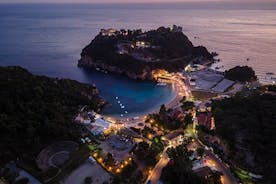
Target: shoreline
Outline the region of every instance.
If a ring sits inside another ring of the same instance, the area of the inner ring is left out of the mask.
[[[128,122],[139,121],[144,120],[147,115],[149,114],[156,113],[159,111],[160,107],[160,106],[140,114],[134,115],[127,117],[118,117],[110,115],[103,115],[103,117],[107,119],[111,119],[117,122]],[[180,81],[172,81],[172,85],[174,96],[167,102],[163,104],[167,107],[165,108],[173,108],[178,106],[180,101],[185,95],[183,94],[182,93],[184,89],[181,89],[181,84],[177,83]]]

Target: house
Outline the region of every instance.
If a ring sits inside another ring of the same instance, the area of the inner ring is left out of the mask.
[[[201,178],[205,178],[205,179],[209,178],[213,176],[213,172],[212,171],[209,167],[206,166],[204,167],[199,168],[195,170],[194,169],[194,173]]]
[[[99,126],[95,126],[91,124],[87,126],[86,126],[90,133],[94,135],[95,136],[103,135],[103,134],[105,130],[104,128]]]
[[[135,44],[136,47],[141,48],[149,48],[151,46],[150,43],[143,41],[137,41]]]
[[[101,33],[102,36],[111,36],[116,35],[117,31],[116,29],[110,28],[108,29],[101,29],[100,33]]]
[[[206,112],[208,113],[201,113],[198,115],[197,116],[197,120],[199,125],[203,125],[205,127],[209,130],[213,130],[215,129],[215,125],[214,118],[212,116],[211,112]]]
[[[184,113],[180,110],[175,110],[172,114],[172,119],[178,120],[182,121],[180,120],[184,120]]]

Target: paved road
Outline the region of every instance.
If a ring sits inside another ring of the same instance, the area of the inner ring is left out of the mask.
[[[151,172],[148,178],[145,183],[148,183],[149,179],[150,180],[152,184],[157,184],[162,173],[162,169],[166,166],[170,159],[168,158],[167,154],[164,153],[162,157]]]
[[[208,162],[209,160],[210,167],[213,167],[217,170],[223,173],[222,180],[222,184],[238,184],[235,178],[231,173],[229,169],[224,162],[219,160],[215,155],[214,153],[208,150],[205,150],[206,155],[208,158]],[[201,141],[196,138],[196,143],[200,146],[205,147],[205,146]]]

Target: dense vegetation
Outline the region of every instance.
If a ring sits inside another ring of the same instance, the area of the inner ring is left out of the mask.
[[[168,155],[171,160],[171,164],[169,164],[164,168],[162,172],[161,179],[165,184],[176,184],[180,183],[183,184],[205,184],[205,181],[197,176],[192,172],[192,162],[189,158],[189,157],[192,153],[188,151],[186,147],[187,144],[183,143],[185,144],[178,146],[175,148],[170,148],[166,151]]]
[[[0,84],[1,88],[0,95],[0,151],[0,159],[1,163],[5,162],[11,159],[26,157],[34,158],[39,150],[44,146],[56,140],[63,139],[74,139],[78,134],[78,129],[72,123],[73,116],[77,111],[80,105],[87,105],[92,109],[97,110],[103,105],[103,101],[98,95],[96,88],[86,84],[82,84],[76,81],[64,79],[50,78],[42,76],[37,76],[33,75],[23,68],[17,67],[0,67]]]
[[[147,118],[146,122],[152,123],[162,127],[165,129],[170,130],[175,130],[179,128],[183,125],[183,120],[179,119],[175,117],[173,117],[173,110],[171,109],[166,109],[165,104],[161,105],[159,113],[149,114]]]
[[[276,92],[276,85],[268,85],[266,86],[265,86],[269,92]]]
[[[118,68],[115,70],[120,73],[132,73],[136,75],[143,75],[146,79],[151,75],[151,71],[157,69],[165,69],[169,71],[177,71],[185,66],[193,59],[197,57],[202,57],[208,60],[212,60],[213,57],[204,46],[194,47],[188,38],[181,32],[174,32],[167,28],[161,27],[156,30],[152,30],[147,32],[143,32],[140,30],[128,30],[128,36],[120,34],[109,36],[104,36],[100,34],[95,37],[90,44],[85,47],[82,51],[79,66],[90,67],[100,67],[109,70],[109,66]],[[117,54],[117,43],[134,43],[137,41],[144,41],[154,46],[149,48],[137,49],[133,52],[139,52],[156,59],[156,62],[148,62],[144,60],[138,59],[129,54]],[[87,63],[87,58],[91,59]],[[114,69],[111,70],[115,73]]]
[[[257,79],[257,75],[256,77],[254,70],[250,67],[246,66],[237,66],[229,70],[225,71],[225,77],[228,79],[235,81],[248,82],[253,81]]]
[[[276,96],[274,95],[263,94],[258,92],[253,93],[245,96],[238,93],[235,97],[218,101],[214,101],[212,107],[215,118],[217,131],[218,135],[222,137],[228,144],[230,149],[229,158],[238,166],[247,169],[251,172],[264,175],[268,183],[274,183],[276,176],[275,177],[276,169],[276,143]]]
[[[161,137],[154,137],[151,145],[147,144],[149,143],[143,142],[138,143],[138,144],[134,151],[134,154],[138,160],[143,162],[145,165],[149,166],[153,166],[157,163],[158,159],[158,157],[157,159],[158,154],[162,152],[164,148],[164,145],[160,138]]]

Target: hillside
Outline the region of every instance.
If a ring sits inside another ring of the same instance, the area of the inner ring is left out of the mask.
[[[81,58],[78,63],[80,67],[106,70],[111,72],[123,74],[136,79],[153,79],[152,73],[154,70],[163,69],[172,72],[178,71],[186,66],[190,62],[196,59],[203,63],[213,61],[213,56],[207,50],[206,48],[201,46],[195,48],[186,35],[183,34],[181,27],[174,26],[173,28],[169,28],[161,27],[157,29],[146,32],[142,32],[142,30],[122,30],[118,31],[113,29],[103,30],[92,40],[92,42],[83,49],[81,54]]]
[[[99,96],[96,88],[87,84],[83,84],[73,80],[50,78],[43,76],[37,76],[33,75],[26,70],[20,67],[0,67],[0,84],[1,88],[0,95],[0,151],[0,164],[15,158],[22,158],[22,156],[33,156],[44,146],[51,143],[56,140],[64,139],[73,140],[78,134],[78,128],[74,127],[72,121],[73,116],[77,111],[80,105],[87,105],[95,110],[99,110],[102,106],[104,102]]]
[[[213,102],[213,111],[215,118],[218,135],[224,139],[230,148],[229,158],[239,167],[244,168],[254,173],[262,174],[267,182],[268,183],[274,183],[275,179],[276,167],[276,161],[275,157],[276,153],[276,147],[275,143],[276,139],[276,95],[265,94],[260,91],[246,96],[239,94],[232,98],[222,100]]]

